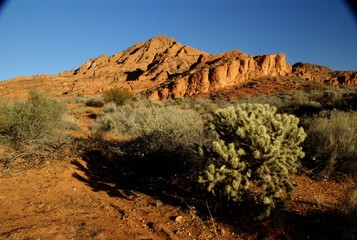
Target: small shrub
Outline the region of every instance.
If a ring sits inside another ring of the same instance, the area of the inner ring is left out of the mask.
[[[86,106],[93,107],[102,107],[104,106],[104,102],[99,98],[92,98],[88,100],[87,100],[85,104]]]
[[[87,98],[83,93],[79,93],[81,94],[78,94],[74,96],[70,99],[69,98],[69,102],[74,103],[84,103],[88,100],[88,96]]]
[[[76,128],[75,123],[65,116],[66,109],[64,104],[39,92],[34,90],[29,92],[29,98],[24,101],[18,101],[10,102],[4,101],[0,106],[0,142],[3,146],[5,150],[0,157],[0,164],[4,168],[10,169],[15,166],[18,167],[34,167],[39,165],[50,158],[52,160],[60,158],[62,159],[70,153],[73,154],[73,151],[68,151],[73,145],[70,137],[60,134],[59,129]]]
[[[103,110],[101,110],[105,113],[112,113],[116,111],[117,107],[115,103],[114,102],[110,102],[106,104],[105,103]]]
[[[54,133],[54,130],[59,127],[63,126],[63,117],[66,111],[64,104],[52,98],[48,97],[34,90],[29,92],[29,97],[27,101],[4,102],[0,107],[0,140],[10,143],[14,146],[16,146],[29,140],[38,139],[43,138]]]
[[[167,107],[163,108],[152,106],[154,107],[141,107],[126,106],[119,108],[114,112],[110,112],[99,118],[96,123],[103,127],[102,130],[106,130],[110,127],[111,130],[118,135],[132,135],[130,136],[145,138],[147,142],[146,148],[155,151],[159,149],[174,149],[180,146],[192,146],[201,139],[203,130],[203,125],[199,114],[192,110],[185,110],[174,107]]]
[[[132,140],[121,146],[127,157],[137,160],[140,159],[144,160],[143,166],[147,164],[147,173],[154,168],[166,171],[175,171],[174,166],[178,165],[183,166],[190,163],[195,143],[200,143],[203,138],[203,124],[199,114],[192,110],[184,110],[173,106],[164,108],[153,105],[153,107],[125,105],[127,106],[118,107],[116,111],[107,113],[97,119],[91,127],[95,138],[99,137],[109,130],[113,131],[117,136],[130,136]],[[154,164],[158,161],[164,161],[159,164]],[[174,164],[170,166],[169,162]]]
[[[113,102],[117,105],[119,106],[124,105],[130,98],[131,100],[132,94],[127,90],[123,89],[113,88],[103,93],[103,97],[104,101],[109,102]]]
[[[299,104],[294,103],[286,105],[279,110],[285,113],[289,113],[299,117],[308,116],[313,116],[313,115],[318,113],[322,110],[323,106],[318,102],[314,101],[309,101]]]
[[[205,186],[209,192],[216,193],[221,193],[226,196],[228,200],[235,202],[242,202],[248,196],[253,196],[256,202],[264,206],[264,210],[261,217],[268,216],[270,212],[282,199],[284,192],[290,192],[293,188],[293,183],[290,175],[296,171],[298,166],[297,160],[305,155],[299,146],[305,137],[304,129],[298,127],[299,119],[291,115],[276,113],[277,108],[264,104],[255,104],[244,103],[218,110],[214,113],[213,120],[209,123],[209,127],[215,137],[211,144],[200,148],[201,154],[207,159],[207,163],[198,181]]]
[[[306,125],[307,138],[304,144],[304,148],[306,153],[305,165],[313,169],[318,176],[329,177],[332,175],[351,174],[357,177],[357,112],[345,112],[334,110],[312,118]]]
[[[307,92],[300,90],[298,90],[294,92],[293,97],[293,102],[296,104],[304,104],[308,102],[309,102],[309,96]]]
[[[80,124],[76,118],[70,115],[65,115],[63,118],[63,126],[64,124],[63,128],[67,130],[76,130],[80,129]]]

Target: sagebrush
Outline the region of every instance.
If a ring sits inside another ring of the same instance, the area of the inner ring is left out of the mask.
[[[173,106],[161,107],[154,104],[150,106],[136,105],[137,106],[129,105],[119,107],[114,111],[108,111],[96,120],[96,121],[91,127],[93,134],[93,138],[99,139],[105,132],[110,131],[114,132],[118,136],[124,136],[129,137],[129,141],[122,145],[122,151],[126,153],[127,157],[146,160],[163,161],[169,162],[175,161],[181,164],[189,164],[194,153],[194,146],[204,140],[203,133],[203,122],[200,116],[195,110],[183,109]]]
[[[21,159],[28,166],[35,166],[47,159],[54,159],[59,156],[63,157],[69,152],[66,152],[64,146],[69,146],[71,141],[69,137],[62,134],[57,130],[62,129],[66,129],[78,127],[74,121],[69,119],[66,115],[66,107],[63,103],[53,98],[35,90],[29,92],[28,100],[6,101],[2,102],[0,108],[0,143],[5,151],[0,158],[0,163],[8,168],[14,161]]]
[[[66,108],[64,104],[57,100],[35,90],[29,92],[28,100],[22,101],[4,101],[0,107],[0,134],[1,140],[10,143],[14,145],[18,145],[29,140],[31,140],[43,138],[54,133],[56,128],[63,126],[64,122],[63,118],[66,112]]]

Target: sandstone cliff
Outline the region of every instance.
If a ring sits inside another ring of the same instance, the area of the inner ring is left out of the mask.
[[[224,54],[216,55],[218,56],[207,55],[201,58],[189,71],[174,77],[154,88],[148,91],[151,98],[158,99],[163,99],[172,97],[187,96],[219,90],[224,88],[243,84],[253,79],[264,76],[288,76],[292,70],[291,66],[286,62],[284,54],[276,54],[257,56],[249,56],[244,53],[237,51],[233,51]]]
[[[104,90],[109,87],[118,87],[130,89],[136,92],[145,91],[150,98],[159,99],[163,99],[172,97],[189,96],[221,89],[230,86],[242,84],[255,78],[262,76],[288,76],[292,71],[291,66],[286,62],[284,54],[276,54],[256,56],[249,56],[239,51],[233,51],[215,56],[183,45],[171,38],[163,36],[158,36],[146,42],[138,43],[125,51],[117,53],[110,57],[102,55],[95,59],[91,59],[72,73],[73,77],[77,79],[75,85],[70,91],[79,91],[91,80],[99,82],[104,86],[97,91]]]

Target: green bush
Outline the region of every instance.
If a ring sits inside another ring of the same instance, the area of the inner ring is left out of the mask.
[[[312,168],[317,175],[323,177],[329,177],[332,175],[339,176],[343,174],[351,174],[357,177],[357,112],[344,112],[335,110],[330,112],[326,112],[310,119],[306,125],[307,138],[304,144],[304,149],[306,153],[305,163],[308,167]]]
[[[66,111],[66,108],[64,104],[56,100],[34,90],[29,92],[29,98],[25,101],[3,102],[0,107],[0,140],[3,142],[10,143],[14,146],[16,146],[27,141],[43,138],[54,133],[54,130],[64,124],[63,117]]]
[[[103,97],[104,101],[109,102],[113,102],[117,104],[118,106],[123,105],[130,99],[131,99],[132,95],[128,90],[123,89],[113,88],[103,93]]]
[[[234,202],[241,202],[250,197],[254,198],[256,202],[264,207],[262,216],[268,216],[270,212],[281,200],[285,192],[289,193],[293,188],[291,174],[297,170],[298,164],[297,160],[305,155],[300,146],[305,137],[304,129],[298,127],[299,119],[291,115],[276,113],[277,108],[264,104],[241,103],[233,106],[217,110],[208,125],[214,137],[210,145],[201,147],[200,152],[207,160],[204,170],[200,177],[199,181],[209,192],[223,194],[230,200]]]

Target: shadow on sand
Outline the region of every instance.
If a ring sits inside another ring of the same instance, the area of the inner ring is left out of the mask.
[[[345,216],[333,209],[321,212],[313,212],[305,214],[298,214],[288,209],[280,211],[272,218],[261,222],[255,217],[257,209],[253,206],[235,206],[225,203],[224,208],[215,208],[218,204],[216,200],[207,197],[197,184],[193,183],[197,176],[197,166],[193,165],[185,166],[178,164],[178,159],[168,160],[172,156],[167,153],[156,153],[151,156],[132,158],[134,157],[117,154],[112,154],[106,150],[97,148],[97,150],[89,149],[81,149],[83,161],[71,161],[82,174],[74,173],[74,177],[90,186],[95,191],[102,191],[113,197],[131,200],[139,193],[145,194],[166,204],[180,207],[183,211],[188,210],[189,206],[194,206],[199,217],[204,220],[210,218],[207,205],[211,206],[210,210],[217,222],[221,222],[230,225],[235,232],[255,236],[259,239],[265,239],[268,235],[280,239],[357,239],[357,225],[355,216]],[[101,143],[102,147],[109,143]]]

